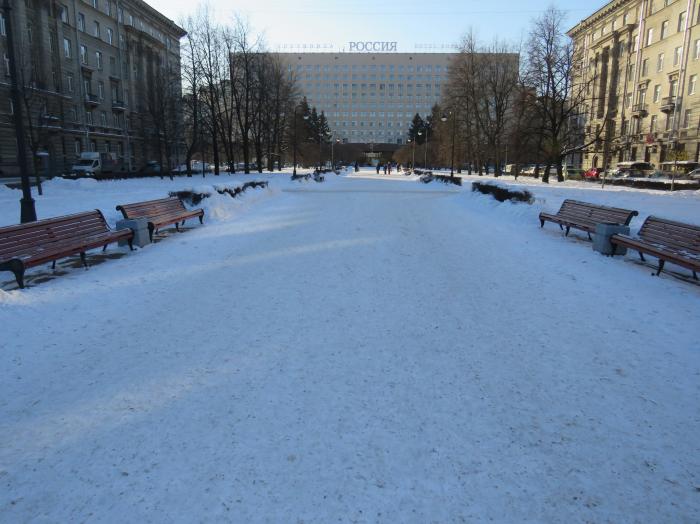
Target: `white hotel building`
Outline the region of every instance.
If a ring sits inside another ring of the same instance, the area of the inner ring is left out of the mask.
[[[424,118],[429,115],[434,104],[439,102],[446,87],[452,53],[350,53],[315,52],[311,53],[278,53],[290,74],[294,78],[302,96],[306,96],[309,105],[326,114],[333,137],[347,143],[383,143],[400,144],[405,143],[412,120],[417,112]]]

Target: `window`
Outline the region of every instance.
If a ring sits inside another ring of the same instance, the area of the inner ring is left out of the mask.
[[[99,8],[99,4],[98,0],[90,0],[91,5],[95,8],[97,9]]]
[[[64,54],[65,58],[70,59],[72,58],[72,48],[70,39],[64,38],[63,43],[64,50]]]
[[[642,76],[648,76],[648,65],[649,60],[648,59],[644,59],[642,63]]]
[[[105,111],[102,111],[100,115],[100,122],[102,127],[106,127],[107,125],[107,116]]]
[[[656,103],[658,103],[660,99],[661,91],[661,85],[655,85],[654,90],[653,101]]]
[[[101,70],[103,67],[103,57],[101,52],[97,51],[95,54],[96,58],[96,66],[98,70]]]
[[[100,38],[101,34],[101,31],[99,22],[95,21],[94,23],[93,36],[97,38]]]
[[[10,75],[10,69],[9,58],[7,54],[8,53],[4,53],[4,61],[5,71],[5,75],[9,77]]]
[[[669,95],[670,97],[674,97],[677,95],[678,81],[675,79],[670,81],[669,90]]]
[[[689,77],[688,86],[688,94],[691,95],[695,94],[697,85],[697,74],[694,74]]]
[[[85,45],[81,45],[80,48],[80,60],[82,64],[88,65],[88,53],[87,48]]]
[[[77,21],[78,29],[83,32],[85,31],[85,19],[84,14],[80,13],[78,15]]]
[[[83,80],[84,92],[86,96],[89,96],[91,93],[91,84],[89,79],[85,78]]]
[[[685,30],[686,18],[686,13],[684,10],[683,12],[679,14],[678,21],[678,27],[676,31],[681,32]]]
[[[668,36],[669,21],[667,21],[669,20],[663,21],[661,25],[660,40],[662,40]]]
[[[692,126],[693,114],[693,110],[689,109],[685,111],[683,125],[684,128],[689,128]]]
[[[650,132],[654,133],[656,131],[657,125],[657,115],[653,115],[651,116],[650,125]]]
[[[2,36],[6,36],[6,25],[4,16],[1,12],[0,15],[0,35]]]
[[[73,74],[69,72],[66,76],[66,84],[67,92],[72,93],[74,89],[73,78],[74,80]]]
[[[660,53],[657,58],[657,72],[662,72],[664,67],[664,53]]]
[[[113,45],[113,31],[111,28],[107,28],[107,43],[111,45]]]
[[[92,111],[87,111],[86,114],[86,121],[88,125],[93,125],[93,118]]]
[[[61,4],[59,8],[60,14],[59,13],[60,20],[64,23],[69,23],[68,10],[67,6]]]
[[[80,156],[82,149],[81,140],[79,139],[75,139],[74,142],[74,152],[76,156]]]
[[[100,100],[104,100],[104,83],[101,81],[99,81],[98,84],[98,97]]]
[[[682,46],[680,46],[675,48],[674,53],[673,65],[676,66],[680,65],[682,58]]]
[[[649,28],[647,32],[646,45],[648,46],[652,44],[653,42],[653,28]]]

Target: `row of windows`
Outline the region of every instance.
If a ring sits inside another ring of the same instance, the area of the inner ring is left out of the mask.
[[[406,72],[412,73],[433,72],[439,73],[443,71],[447,73],[450,70],[448,66],[435,65],[435,66],[430,65],[408,66],[400,65],[396,66],[392,64],[388,65],[369,65],[365,64],[345,65],[334,65],[332,68],[328,65],[321,66],[320,64],[310,65],[297,65],[295,69],[298,72],[305,71],[328,72],[332,71],[337,72],[361,71],[380,72],[392,72],[397,71],[401,73]],[[288,72],[294,69],[291,63],[288,67]]]
[[[117,19],[118,23],[136,27],[140,30],[145,32],[165,45],[169,50],[176,44],[172,39],[167,37],[160,31],[141,19],[126,11],[121,6],[117,7],[115,2],[111,0],[89,0],[87,3],[96,9],[100,10],[109,16]],[[67,5],[61,4],[59,7],[59,18],[66,24],[70,24],[69,11]],[[78,13],[76,23],[79,30],[86,32],[86,25],[84,13]],[[99,23],[95,20],[92,30],[92,35],[98,38],[102,38]],[[113,29],[107,28],[107,41],[113,46]]]
[[[368,84],[364,83],[361,84],[355,83],[350,84],[346,83],[342,84],[336,83],[334,84],[308,83],[303,84],[307,90],[315,89],[320,90],[324,89],[329,90],[333,87],[336,91],[341,89],[346,90],[351,89],[355,90],[359,89],[366,90],[395,90],[393,89],[401,90],[405,88],[410,91],[414,87],[418,90],[425,88],[427,90],[431,90],[434,84],[387,84],[381,83],[377,84],[373,83]],[[440,90],[442,84],[436,83],[434,86],[436,90]]]
[[[396,75],[392,74],[386,75],[362,75],[356,74],[350,75],[346,74],[342,75],[325,75],[308,73],[304,75],[295,75],[291,73],[289,75],[290,80],[300,79],[308,81],[315,80],[319,81],[322,80],[328,81],[332,80],[339,81],[337,80],[384,81],[429,81],[441,82],[443,78],[442,75],[404,75],[400,74]]]
[[[687,88],[687,92],[688,96],[697,94],[698,82],[698,74],[693,74],[688,77]],[[653,95],[652,99],[653,103],[660,103],[662,96],[662,86],[658,84],[654,86],[652,91]],[[668,95],[670,97],[674,97],[678,95],[678,79],[674,79],[669,82]],[[640,89],[638,96],[638,102],[642,104],[646,103],[647,93],[647,89]],[[625,102],[626,107],[630,107],[632,102],[632,95],[628,94],[626,97]]]
[[[660,31],[659,40],[663,40],[669,36],[670,26],[670,20],[664,20],[661,24]],[[676,28],[677,32],[681,32],[685,31],[687,13],[684,11],[678,15],[677,24]],[[646,46],[652,45],[654,42],[654,27],[647,28],[646,42]]]
[[[630,120],[624,120],[621,124],[621,129],[623,136],[629,133],[636,134],[644,132],[644,127],[642,119],[634,119]],[[685,111],[680,120],[681,128],[688,129],[697,127],[699,122],[693,110],[690,109]],[[664,131],[669,131],[673,129],[676,116],[672,111],[664,117]],[[652,115],[649,122],[648,132],[653,133],[660,131],[658,115]]]

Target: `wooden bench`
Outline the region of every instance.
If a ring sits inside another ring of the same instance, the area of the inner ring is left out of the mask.
[[[186,209],[180,198],[166,198],[163,199],[120,205],[116,209],[122,213],[125,219],[131,219],[144,218],[148,220],[149,235],[152,242],[154,233],[163,227],[169,225],[174,225],[178,232],[180,225],[184,225],[187,219],[198,217],[200,222],[203,223],[204,210],[200,209],[190,211]]]
[[[659,261],[657,276],[662,272],[666,261],[693,271],[693,279],[698,279],[697,273],[700,269],[700,226],[682,223],[651,216],[646,219],[636,238],[620,234],[610,237],[614,250],[616,246],[623,246],[637,251],[644,262],[644,253],[656,257]]]
[[[591,237],[591,233],[595,233],[596,225],[602,223],[610,223],[624,225],[628,225],[634,216],[638,215],[638,211],[596,205],[589,203],[567,199],[563,203],[556,215],[542,212],[539,216],[542,228],[547,220],[559,224],[560,228],[566,230],[567,237],[571,228],[578,229],[584,231],[588,234],[589,240]]]
[[[134,232],[129,229],[115,231],[110,229],[103,215],[99,210],[88,212],[0,228],[0,270],[13,272],[20,288],[24,288],[24,276],[26,269],[52,261],[55,269],[56,260],[76,254],[80,255],[83,265],[87,268],[86,251],[100,247],[106,248],[109,244],[123,240],[127,240],[131,249]]]

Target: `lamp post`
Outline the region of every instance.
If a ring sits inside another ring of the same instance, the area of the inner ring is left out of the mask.
[[[331,169],[335,170],[334,155],[334,147],[335,143],[340,143],[340,139],[332,140],[332,136],[331,138]]]
[[[293,175],[297,175],[297,126],[298,128],[297,121],[297,116],[298,104],[295,104],[293,116]]]
[[[410,138],[406,141],[412,143],[412,158],[411,169],[411,173],[413,173],[415,169],[415,140]]]
[[[426,170],[428,169],[427,162],[428,142],[429,138],[429,132],[430,128],[426,126],[426,138],[424,150],[424,167]]]
[[[282,170],[282,140],[280,136],[285,128],[285,119],[287,113],[283,112],[279,114],[282,121],[281,126],[278,126],[277,135],[277,142],[278,164],[278,171],[281,172]]]
[[[452,132],[451,155],[451,177],[454,177],[454,162],[455,142],[455,138],[456,126],[455,128],[456,119],[454,113],[450,111],[448,116],[452,117]],[[445,122],[449,119],[447,115],[443,115],[441,118],[441,122]]]
[[[37,217],[35,207],[35,203],[32,197],[26,155],[26,148],[23,117],[22,104],[18,83],[13,35],[11,8],[9,0],[4,0],[2,9],[4,15],[7,40],[7,51],[11,88],[11,97],[13,106],[15,130],[17,145],[17,155],[21,178],[22,198],[20,199],[21,211],[20,222],[24,223],[36,221]]]

